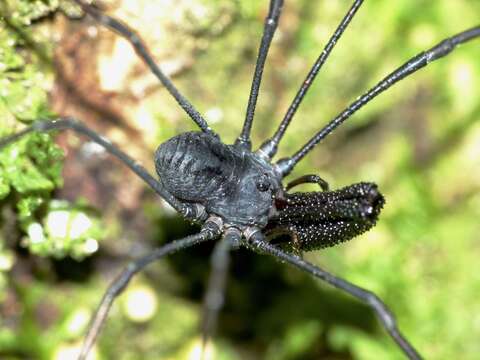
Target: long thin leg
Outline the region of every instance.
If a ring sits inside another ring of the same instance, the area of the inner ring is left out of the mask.
[[[72,0],[77,4],[88,14],[101,24],[109,28],[123,37],[130,42],[138,55],[146,64],[152,72],[160,81],[170,94],[174,97],[177,102],[189,116],[199,127],[202,131],[214,134],[203,117],[201,115],[194,107],[179,91],[165,74],[160,69],[156,64],[148,49],[137,33],[122,22],[111,17],[105,14],[96,8],[85,3],[81,0]]]
[[[432,62],[447,55],[455,49],[457,45],[461,44],[480,37],[480,26],[477,26],[442,41],[430,49],[419,54],[409,60],[383,79],[376,85],[352,103],[341,113],[331,121],[322,129],[318,132],[298,151],[292,157],[280,159],[276,164],[278,169],[284,176],[291,172],[297,163],[323,139],[342,123],[353,115],[357,111],[378,95],[386,90],[396,83],[426,66]]]
[[[260,232],[256,232],[251,237],[247,246],[252,248],[256,251],[273,256],[283,262],[286,262],[316,277],[341,290],[346,292],[372,308],[375,312],[382,325],[397,344],[409,359],[420,360],[421,356],[409,342],[401,333],[397,326],[394,316],[385,304],[373,293],[357,286],[347,281],[337,277],[302,259],[293,255],[289,254],[274,246],[268,243]]]
[[[226,229],[223,240],[217,243],[214,249],[211,261],[212,268],[204,301],[204,305],[202,331],[202,358],[209,339],[215,331],[219,312],[223,306],[224,302],[226,281],[230,259],[230,250],[236,246],[240,241],[241,237],[241,233],[235,228]]]
[[[187,248],[205,241],[212,240],[219,236],[220,230],[215,223],[207,222],[200,233],[167,244],[155,250],[149,254],[130,263],[112,283],[107,290],[102,299],[92,320],[84,340],[78,360],[84,360],[95,342],[106,319],[109,311],[114,301],[124,290],[133,276],[151,263],[167,255]]]
[[[187,218],[194,219],[198,217],[198,209],[194,207],[189,207],[180,202],[164,189],[160,182],[151,176],[147,170],[109,141],[81,123],[81,122],[73,118],[68,117],[47,121],[38,121],[29,127],[24,129],[19,132],[0,139],[0,149],[18,140],[29,133],[36,132],[48,132],[58,130],[63,130],[70,129],[79,134],[86,136],[104,148],[111,154],[117,158],[148,184],[151,188],[167,201],[170,205]]]
[[[364,0],[356,0],[348,11],[322,51],[320,55],[314,64],[297,93],[282,121],[273,137],[265,142],[258,151],[266,155],[270,159],[276,154],[279,143],[297,110],[302,101],[318,73],[328,58],[330,54],[359,8],[362,4]]]
[[[259,90],[261,83],[264,66],[271,42],[278,24],[279,19],[283,5],[283,0],[271,0],[268,14],[265,20],[264,30],[259,50],[250,94],[247,109],[246,116],[241,134],[236,141],[236,145],[250,149],[251,147],[250,133],[253,121]]]

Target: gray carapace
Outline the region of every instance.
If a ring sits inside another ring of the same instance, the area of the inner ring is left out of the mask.
[[[281,178],[269,162],[248,150],[238,146],[223,144],[216,136],[200,132],[188,132],[177,136],[160,145],[155,154],[155,160],[156,170],[162,183],[169,192],[181,201],[192,203],[202,208],[200,212],[218,216],[227,224],[244,229],[249,226],[265,227],[269,218],[275,213],[274,199],[283,197]]]

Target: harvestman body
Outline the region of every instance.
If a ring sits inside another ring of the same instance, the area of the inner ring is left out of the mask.
[[[363,1],[355,1],[327,44],[302,85],[275,134],[256,151],[251,151],[250,133],[265,60],[280,16],[284,0],[271,0],[255,70],[246,118],[241,135],[233,145],[224,144],[190,103],[181,94],[157,66],[140,38],[124,24],[104,14],[97,9],[78,0],[73,0],[89,15],[129,40],[137,52],[169,92],[201,130],[178,135],[159,146],[155,154],[155,166],[160,180],[154,178],[131,158],[93,131],[74,119],[64,118],[52,121],[40,121],[18,133],[0,140],[0,149],[33,131],[47,132],[53,130],[71,129],[90,138],[124,163],[188,220],[203,224],[200,233],[168,244],[131,263],[110,286],[103,298],[86,336],[79,359],[84,359],[97,338],[114,300],[123,290],[134,275],[150,263],[166,255],[202,242],[222,238],[216,245],[212,258],[213,267],[205,302],[205,311],[203,325],[204,343],[214,331],[217,315],[223,303],[223,297],[230,250],[242,246],[260,253],[274,256],[346,292],[373,308],[381,323],[409,359],[421,359],[420,355],[398,330],[394,317],[385,304],[374,294],[332,275],[295,255],[299,251],[319,249],[349,240],[374,226],[385,200],[373,183],[359,183],[334,191],[329,191],[327,183],[315,175],[302,176],[283,187],[282,180],[309,151],[337,127],[372,99],[400,80],[451,52],[459,44],[480,37],[480,26],[475,27],[444,40],[432,48],[413,57],[356,100],[315,135],[292,156],[272,163],[277,147],[297,109],[315,77]],[[288,193],[292,187],[306,182],[317,183],[322,191],[306,193]],[[279,234],[289,236],[289,240],[283,243],[277,239]]]

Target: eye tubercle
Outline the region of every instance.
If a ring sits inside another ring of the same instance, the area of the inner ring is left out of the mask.
[[[257,189],[262,192],[265,192],[269,190],[271,186],[269,182],[264,179],[261,179],[257,181],[256,184]]]

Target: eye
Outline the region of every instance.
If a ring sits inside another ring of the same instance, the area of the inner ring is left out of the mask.
[[[264,192],[268,191],[270,189],[271,185],[267,178],[264,176],[258,179],[256,183],[256,186],[259,191]]]

